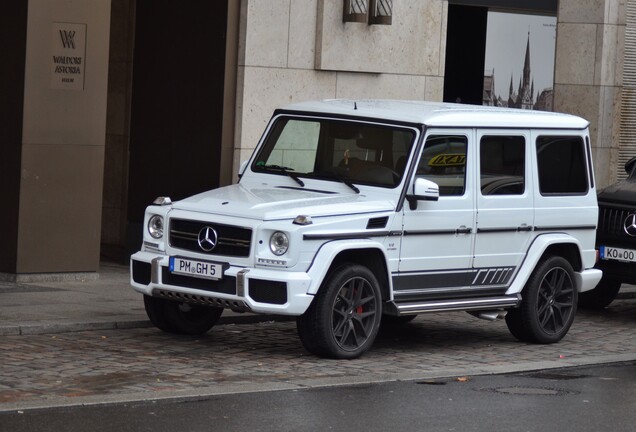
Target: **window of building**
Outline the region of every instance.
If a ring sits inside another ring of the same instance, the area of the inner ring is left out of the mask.
[[[483,136],[480,143],[480,179],[482,195],[522,195],[525,190],[525,140],[523,136]]]

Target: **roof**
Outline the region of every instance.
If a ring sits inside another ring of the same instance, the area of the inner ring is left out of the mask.
[[[498,128],[502,127],[515,128],[544,128],[583,129],[590,125],[588,121],[580,117],[568,114],[507,108],[436,102],[397,100],[379,100],[327,99],[329,100],[310,101],[292,104],[282,107],[283,110],[290,111],[344,115],[356,117],[381,119],[422,124],[432,127],[489,127]]]

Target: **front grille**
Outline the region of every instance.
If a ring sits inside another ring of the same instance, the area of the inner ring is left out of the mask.
[[[252,230],[248,228],[239,227],[215,223],[211,223],[180,219],[170,219],[169,239],[171,247],[209,255],[213,255],[237,257],[248,257],[250,253]],[[216,246],[210,251],[204,251],[199,245],[198,240],[199,232],[206,227],[211,227],[218,235]]]
[[[604,241],[608,241],[623,242],[627,241],[632,243],[635,241],[634,237],[628,236],[624,229],[624,222],[628,215],[636,212],[634,209],[628,209],[605,206],[599,206],[599,219],[597,231],[598,237]]]

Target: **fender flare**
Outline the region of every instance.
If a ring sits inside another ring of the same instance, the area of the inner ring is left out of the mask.
[[[512,283],[506,292],[506,295],[517,294],[522,291],[535,268],[549,247],[555,245],[574,245],[578,251],[579,257],[583,263],[581,243],[576,238],[564,233],[546,233],[538,236],[533,240],[519,269]],[[580,280],[576,276],[579,272],[575,268],[575,280]],[[576,288],[580,290],[580,285]]]
[[[312,262],[307,272],[310,277],[311,283],[306,294],[315,295],[331,267],[333,262],[339,254],[346,251],[368,249],[377,249],[383,256],[388,274],[387,277],[389,293],[392,293],[392,279],[390,276],[390,267],[385,248],[381,242],[368,239],[348,239],[346,240],[335,240],[329,241],[321,245]]]

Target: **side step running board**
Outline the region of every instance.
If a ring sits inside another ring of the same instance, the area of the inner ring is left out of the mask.
[[[509,308],[518,306],[521,300],[520,294],[506,296],[465,299],[439,300],[431,301],[408,302],[392,303],[398,315],[407,315],[431,312],[453,311],[489,310],[496,309]]]

